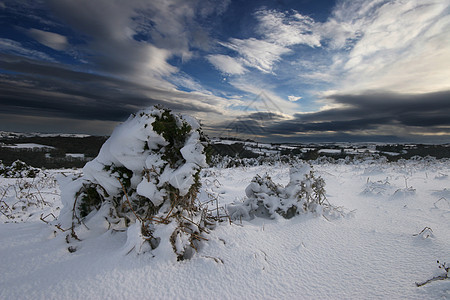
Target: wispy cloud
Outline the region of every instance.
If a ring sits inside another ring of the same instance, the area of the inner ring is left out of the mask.
[[[237,75],[244,74],[247,70],[239,60],[235,58],[225,55],[218,54],[214,55],[209,55],[206,57],[208,61],[223,73],[228,74]]]
[[[54,59],[45,53],[44,53],[40,51],[30,49],[24,46],[20,43],[13,40],[8,39],[0,38],[0,51],[4,53],[8,53],[15,54],[26,57],[29,57],[41,60],[48,61],[55,61]]]
[[[339,104],[336,108],[332,108],[318,112],[297,114],[292,118],[280,119],[275,122],[255,123],[254,118],[250,115],[246,118],[240,118],[240,128],[246,128],[251,133],[259,129],[252,126],[263,126],[268,138],[281,135],[285,136],[300,135],[337,136],[345,137],[370,135],[374,138],[386,136],[413,140],[419,135],[435,136],[443,141],[450,136],[450,104],[448,100],[450,96],[450,91],[443,92],[420,94],[400,94],[388,92],[382,92],[358,95],[334,95],[330,100]]]
[[[288,98],[289,101],[294,102],[298,101],[299,100],[303,98],[301,97],[291,95],[289,95]]]
[[[445,28],[450,28],[449,4],[441,1],[431,1],[410,1],[406,2],[396,1],[341,1],[336,7],[331,17],[324,23],[317,26],[323,40],[327,41],[331,51],[332,59],[327,69],[301,75],[313,79],[326,79],[341,91],[347,93],[381,89],[404,93],[422,93],[448,89],[450,85],[450,52],[447,45],[450,41],[450,31]]]
[[[259,23],[256,31],[263,36],[266,41],[282,46],[290,46],[300,44],[312,47],[320,47],[321,45],[320,41],[321,37],[315,29],[315,21],[310,17],[302,15],[294,10],[290,12],[281,12],[274,10],[265,10],[261,9],[255,14]]]
[[[278,64],[282,64],[284,55],[289,54],[289,60],[299,55],[303,64],[309,64],[312,68],[302,69],[297,74],[300,78],[307,79],[311,82],[329,82],[333,88],[348,92],[381,89],[396,92],[414,92],[421,93],[450,88],[450,52],[447,45],[450,41],[450,25],[449,4],[441,1],[410,1],[406,2],[396,1],[376,0],[372,1],[339,1],[328,20],[322,23],[318,22],[293,10],[286,12],[267,9],[256,11],[255,16],[258,22],[255,31],[261,38],[250,38],[245,40],[233,39],[220,44],[238,52],[238,58],[246,59],[247,65],[269,74]],[[317,53],[311,52],[309,58],[293,49],[294,45],[304,45],[323,49],[328,52],[328,60],[317,59]],[[289,64],[283,64],[283,68],[289,68]]]
[[[301,44],[313,47],[320,47],[320,35],[313,31],[315,26],[314,20],[310,17],[304,16],[295,11],[288,13],[279,12],[274,10],[269,10],[261,9],[256,12],[255,16],[258,22],[256,26],[255,33],[260,35],[262,38],[251,38],[245,39],[231,38],[225,42],[219,42],[220,45],[236,52],[237,56],[233,57],[218,54],[218,55],[209,56],[209,60],[216,68],[225,73],[239,75],[243,74],[244,70],[240,66],[244,65],[251,68],[254,68],[264,73],[274,73],[274,65],[281,60],[283,55],[293,53],[289,46]]]
[[[242,59],[245,65],[249,67],[255,68],[265,73],[271,73],[273,69],[274,64],[281,59],[281,55],[291,52],[291,50],[282,46],[263,40],[259,40],[254,38],[246,39],[240,39],[232,38],[227,42],[222,42],[219,44],[238,53],[240,59]]]
[[[66,49],[68,45],[68,42],[66,37],[62,35],[55,33],[41,30],[33,28],[28,29],[28,35],[35,39],[36,40],[40,43],[52,49],[60,51]]]
[[[384,89],[399,92],[411,92],[420,93],[446,89],[450,88],[450,52],[447,45],[450,41],[450,18],[448,14],[448,3],[440,1],[434,1],[420,2],[410,1],[406,3],[392,2],[386,3],[377,10],[377,14],[362,30],[362,36],[354,46],[342,65],[342,69],[347,75],[342,82],[342,88],[347,91],[356,90],[365,90]],[[355,82],[359,82],[355,89]]]

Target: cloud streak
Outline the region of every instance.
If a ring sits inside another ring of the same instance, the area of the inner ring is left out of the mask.
[[[219,44],[238,53],[240,58],[245,65],[259,70],[260,71],[266,73],[271,73],[273,69],[273,65],[280,60],[282,55],[291,52],[289,49],[277,44],[253,38],[243,40],[241,39],[232,38],[227,43],[221,43]]]
[[[68,45],[68,42],[66,37],[62,35],[55,33],[41,30],[33,28],[28,29],[28,35],[35,39],[36,40],[40,43],[46,46],[55,50],[61,51],[66,49]]]
[[[265,118],[261,114],[255,113],[239,120],[240,128],[246,128],[248,133],[263,132],[273,137],[280,136],[285,136],[315,134],[327,134],[328,138],[340,136],[365,135],[369,132],[374,136],[394,136],[400,133],[415,131],[424,134],[450,137],[450,101],[450,91],[433,93],[419,94],[376,93],[357,95],[338,94],[328,97],[334,102],[339,105],[335,108],[312,113],[297,114],[291,119],[274,119],[272,114],[270,118]]]
[[[181,111],[216,113],[220,115],[219,109],[222,105],[223,99],[210,95],[205,95],[174,90],[170,91],[164,90],[101,75],[79,72],[64,68],[60,64],[38,62],[20,57],[8,55],[0,55],[0,67],[18,74],[0,76],[0,87],[2,91],[0,95],[0,107],[3,112],[8,111],[13,113],[26,112],[35,115],[49,115],[61,117],[65,116],[75,119],[115,121],[122,121],[130,114],[143,107],[159,104]]]
[[[226,55],[217,54],[219,55],[209,55],[206,57],[209,62],[217,68],[217,69],[226,74],[237,75],[244,74],[247,70],[244,66],[243,68],[243,63],[236,59]]]
[[[36,50],[32,50],[25,47],[20,43],[16,41],[9,39],[0,38],[0,51],[4,53],[17,54],[22,56],[29,57],[41,60],[48,61],[55,61],[54,59],[45,53]]]

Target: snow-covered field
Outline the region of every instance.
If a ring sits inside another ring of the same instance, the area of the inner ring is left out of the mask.
[[[2,211],[16,219],[0,215],[0,299],[443,299],[450,299],[450,280],[436,280],[418,288],[416,284],[443,274],[436,261],[450,262],[450,160],[411,160],[398,163],[369,161],[353,164],[316,163],[313,167],[316,173],[325,179],[328,200],[332,204],[344,208],[342,216],[334,218],[304,214],[288,220],[256,218],[250,221],[221,222],[209,235],[202,248],[189,260],[177,262],[170,249],[159,247],[152,252],[139,255],[124,252],[127,236],[125,232],[103,231],[78,243],[77,252],[69,253],[64,233],[39,219],[50,221],[57,217],[61,206],[59,186],[51,179],[56,177],[62,182],[69,180],[66,176],[78,171],[45,171],[47,178],[26,179],[0,179]],[[289,180],[289,165],[280,164],[273,166],[244,167],[227,169],[211,168],[203,170],[201,200],[206,201],[211,197],[218,197],[221,206],[245,199],[245,189],[255,175],[268,173],[276,183],[286,185]],[[33,182],[33,187],[25,186],[24,181]]]
[[[32,143],[17,143],[19,144],[9,145],[4,145],[3,147],[9,148],[22,149],[36,149],[34,148],[43,149],[55,149],[54,147],[45,145],[38,144]]]

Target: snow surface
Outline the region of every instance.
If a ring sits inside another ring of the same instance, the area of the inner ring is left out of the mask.
[[[66,153],[66,157],[76,158],[83,159],[85,158],[85,154],[81,153]]]
[[[4,145],[3,147],[7,148],[24,149],[32,149],[36,148],[43,149],[55,149],[54,147],[45,145],[38,144],[32,143],[17,143],[19,144],[9,145]]]
[[[29,137],[69,137],[82,138],[92,136],[90,135],[84,134],[80,134],[50,133],[26,133],[16,132],[0,131],[0,138],[8,138]]]
[[[327,219],[309,214],[287,220],[280,218],[275,220],[256,218],[250,221],[221,222],[191,260],[176,262],[172,249],[161,247],[155,249],[155,257],[150,253],[137,255],[133,252],[128,254],[127,233],[106,231],[86,236],[82,242],[77,242],[77,252],[69,253],[63,233],[39,220],[40,212],[56,212],[61,205],[59,195],[42,194],[51,206],[39,207],[32,206],[26,211],[32,215],[15,224],[0,214],[0,299],[330,299],[450,299],[450,280],[432,282],[422,287],[416,287],[415,282],[421,282],[443,273],[437,267],[436,260],[450,262],[450,164],[448,160],[424,161],[393,163],[381,163],[373,161],[357,164],[317,164],[313,166],[316,173],[324,178],[329,202],[347,209],[341,218]],[[218,196],[220,206],[245,199],[245,190],[255,175],[269,174],[274,182],[285,185],[289,182],[289,165],[276,165],[228,169],[209,168],[203,171],[201,197],[202,202]],[[3,200],[14,201],[13,190],[9,189]],[[432,228],[432,235],[417,235],[426,227]],[[0,179],[2,188],[14,181],[10,179]],[[60,181],[71,179],[58,174]],[[52,177],[53,171],[45,171]],[[411,188],[415,193],[406,193]]]

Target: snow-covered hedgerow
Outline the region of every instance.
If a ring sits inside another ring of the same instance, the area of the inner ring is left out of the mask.
[[[36,176],[40,171],[40,169],[34,168],[19,160],[15,160],[11,165],[12,166],[5,166],[0,160],[0,176],[6,178],[35,178]]]
[[[200,187],[199,175],[201,168],[207,166],[202,141],[203,135],[198,121],[188,116],[176,115],[167,109],[153,107],[134,114],[125,122],[117,127],[102,147],[97,157],[83,168],[84,175],[62,190],[63,209],[59,218],[60,226],[71,228],[71,238],[80,239],[76,232],[80,225],[93,218],[107,220],[99,223],[107,229],[122,230],[127,226],[128,238],[126,245],[127,252],[134,250],[139,253],[154,249],[161,243],[170,243],[179,260],[190,256],[199,241],[206,239],[202,236],[210,224],[207,212],[196,203],[198,191]],[[172,230],[170,236],[157,236],[158,226],[169,226]]]
[[[324,208],[329,208],[325,194],[325,182],[320,176],[316,177],[310,165],[306,164],[301,164],[290,169],[290,182],[284,187],[273,182],[267,174],[263,176],[255,176],[245,191],[248,198],[243,203],[230,205],[227,207],[229,215],[233,219],[239,219],[250,220],[255,217],[276,218],[278,214],[285,218],[289,219],[301,213],[312,212],[322,214]]]

